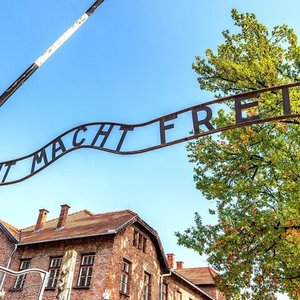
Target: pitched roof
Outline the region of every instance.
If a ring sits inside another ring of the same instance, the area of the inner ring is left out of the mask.
[[[17,243],[19,239],[20,232],[17,228],[10,224],[2,220],[0,220],[0,227],[2,230],[12,242]]]
[[[36,231],[34,225],[20,230],[9,224],[0,220],[0,227],[9,238],[15,243],[22,245],[51,242],[62,240],[104,235],[110,235],[115,234],[132,224],[138,224],[144,228],[154,242],[157,251],[158,259],[162,264],[166,271],[168,266],[164,252],[157,232],[145,222],[134,212],[130,210],[125,210],[98,214],[94,214],[87,210],[84,210],[68,215],[65,225],[62,229],[56,230],[58,218],[52,219],[45,222],[42,230]],[[210,268],[189,268],[185,269],[176,269],[172,276],[176,276],[190,285],[208,299],[213,299],[196,285],[198,284],[210,283],[214,284],[213,278],[218,274]]]
[[[170,272],[172,273],[172,275],[176,277],[181,279],[183,281],[188,284],[192,287],[197,290],[197,292],[201,294],[203,298],[210,300],[214,300],[214,298],[203,290],[197,286],[191,281],[186,278],[186,277],[182,275],[177,272],[179,270],[174,270]]]
[[[165,255],[157,232],[145,222],[134,212],[130,210],[125,210],[98,214],[94,214],[87,210],[84,210],[68,215],[65,225],[62,229],[56,229],[58,221],[58,218],[51,220],[45,222],[42,230],[36,231],[34,225],[21,230],[19,245],[25,245],[50,242],[62,240],[88,237],[104,235],[111,235],[116,234],[128,226],[134,224],[138,224],[144,228],[148,232],[156,247],[158,258],[164,268],[167,269],[168,267]]]
[[[219,274],[210,267],[200,267],[196,268],[192,268],[176,269],[175,272],[183,276],[196,285],[203,285],[210,284],[215,285],[215,283],[214,278]]]
[[[121,228],[126,227],[127,223],[133,222],[138,218],[137,214],[129,210],[118,211],[99,214],[93,214],[87,210],[83,210],[72,214],[69,214],[64,228],[56,230],[58,218],[51,220],[45,222],[43,229],[39,231],[35,231],[35,226],[28,227],[21,230],[21,237],[20,244],[30,244],[69,239],[102,235],[117,233]]]

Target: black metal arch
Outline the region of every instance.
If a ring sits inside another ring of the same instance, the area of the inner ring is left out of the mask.
[[[127,124],[112,122],[96,122],[83,124],[75,127],[63,133],[39,149],[32,153],[16,159],[0,162],[0,185],[7,185],[17,183],[27,179],[33,176],[41,171],[63,156],[75,150],[86,148],[94,149],[121,155],[130,155],[143,153],[184,142],[204,136],[228,130],[261,123],[290,119],[300,117],[300,112],[295,111],[291,112],[289,89],[300,86],[300,82],[273,87],[267,88],[213,100],[194,106],[183,109],[161,117],[156,118],[146,122],[137,124]],[[159,129],[158,136],[159,142],[157,144],[139,149],[127,150],[122,149],[125,140],[135,129],[145,127],[156,123]],[[268,92],[275,93],[281,97],[279,102],[282,103],[282,114],[268,117],[254,116],[245,116],[244,111],[249,108],[259,106],[257,99],[260,95]],[[212,112],[211,106],[215,104],[230,103],[231,101],[234,108],[236,118],[234,123],[222,127],[216,128],[211,124]],[[175,128],[174,123],[169,123],[186,113],[190,113],[191,125],[193,128],[193,133],[187,136],[167,141],[166,133]],[[22,161],[29,161],[32,167],[27,170],[25,175],[14,179],[9,179],[13,169]],[[113,130],[118,129],[121,134],[116,140],[114,147],[107,145],[107,139],[114,137]],[[92,129],[96,129],[91,141],[87,141],[88,137],[87,135]],[[70,138],[69,146],[65,145],[64,138]],[[206,116],[200,118],[197,114],[202,111]]]

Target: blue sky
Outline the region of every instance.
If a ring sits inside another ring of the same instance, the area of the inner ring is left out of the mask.
[[[196,55],[203,55],[206,48],[215,48],[222,40],[221,30],[234,28],[229,12],[235,7],[242,12],[254,12],[260,21],[270,27],[285,23],[300,33],[299,1],[292,0],[288,2],[276,0],[235,0],[185,0],[153,0],[149,1],[135,0],[119,1],[107,0],[62,48],[57,51],[0,109],[0,161],[16,158],[32,152],[65,131],[80,124],[97,121],[111,121],[137,124],[174,111],[212,99],[213,95],[200,89],[191,65]],[[193,166],[189,164],[184,144],[134,156],[119,156],[92,150],[79,150],[67,155],[33,178],[15,185],[0,187],[1,218],[19,227],[35,223],[39,208],[47,208],[50,212],[50,218],[57,217],[62,203],[71,205],[71,213],[85,208],[97,213],[130,208],[139,214],[145,221],[158,230],[166,252],[172,252],[189,267],[205,265],[205,259],[189,250],[177,246],[174,231],[181,231],[193,224],[193,213],[198,210],[206,222],[212,222],[207,212],[209,206],[214,205],[207,202],[195,188],[193,180]],[[0,6],[2,13],[0,21],[0,91],[4,91],[32,62],[72,24],[77,20],[93,2],[88,0],[75,1],[69,0],[18,0],[14,1],[2,0]]]

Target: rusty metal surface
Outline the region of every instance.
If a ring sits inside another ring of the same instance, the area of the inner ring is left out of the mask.
[[[260,123],[291,119],[300,117],[300,112],[291,112],[289,90],[292,88],[300,86],[300,83],[294,83],[285,85],[258,90],[213,100],[194,106],[183,109],[178,111],[143,123],[135,124],[126,124],[111,122],[96,122],[79,125],[65,132],[36,151],[28,155],[12,160],[0,162],[0,173],[2,177],[0,175],[0,185],[7,185],[23,181],[38,173],[66,154],[78,149],[85,148],[95,149],[121,155],[130,155],[143,153],[184,142],[204,136],[224,131]],[[258,100],[260,95],[268,92],[277,93],[276,96],[280,98],[282,114],[265,117],[256,116],[248,117],[243,116],[243,110],[260,105]],[[158,142],[154,145],[132,150],[122,150],[123,145],[128,135],[132,135],[135,129],[142,128],[157,123],[158,131],[157,138]],[[226,126],[215,128],[210,122],[212,115],[211,105],[226,103],[231,103],[236,116],[235,123]],[[175,128],[173,122],[183,114],[189,112],[193,131],[190,135],[168,141],[166,133]],[[31,168],[27,170],[26,175],[13,179],[9,179],[10,173],[18,163],[27,160],[31,163]],[[106,146],[107,140],[114,137],[116,133],[112,129],[117,129],[121,134],[115,146],[111,147]],[[88,136],[85,135],[95,129],[98,131],[93,135],[91,142],[88,142]],[[66,146],[63,139],[69,136],[71,147]],[[206,117],[199,119],[198,112],[204,112]],[[206,130],[200,130],[200,125]]]

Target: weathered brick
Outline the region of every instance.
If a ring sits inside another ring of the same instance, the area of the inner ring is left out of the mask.
[[[59,240],[54,239],[47,241],[45,233],[37,232],[35,236],[34,227],[26,230],[30,243],[19,243],[16,251],[13,256],[10,268],[14,270],[19,270],[21,260],[30,258],[30,268],[39,268],[45,270],[49,269],[51,257],[63,257],[66,251],[74,249],[77,253],[71,296],[71,300],[92,300],[101,299],[104,292],[108,290],[110,294],[110,300],[143,300],[144,280],[145,272],[150,275],[150,300],[160,300],[161,275],[169,272],[168,266],[156,232],[141,220],[137,218],[127,221],[121,230],[101,232],[98,236],[94,233],[97,225],[93,225],[93,236],[83,236],[77,238],[73,237],[76,232],[77,215],[73,213],[68,229],[61,228],[59,232]],[[167,284],[168,300],[178,300],[178,292],[182,294],[182,300],[205,300],[210,299],[194,285],[177,273],[172,272],[171,276],[165,276],[163,281]],[[21,290],[14,290],[15,276],[7,276],[4,287],[6,294],[4,300],[36,300],[41,284],[41,277],[36,273],[27,275],[24,286]],[[82,255],[95,254],[92,277],[90,286],[85,288],[77,287]],[[15,246],[0,229],[0,265],[5,266]],[[120,294],[120,286],[123,262],[125,260],[131,264],[130,272],[129,291],[127,295]],[[57,288],[53,289],[46,289],[43,300],[56,299]],[[89,230],[90,226],[86,218],[86,214],[95,220],[96,215],[81,212],[80,216],[84,216],[84,226]],[[46,226],[51,235],[52,226],[55,235],[56,221],[51,220]],[[216,288],[205,290],[209,294],[216,297]],[[70,235],[63,239],[62,238],[65,229]],[[34,236],[43,237],[42,241],[34,240]],[[80,235],[84,229],[78,224]]]

